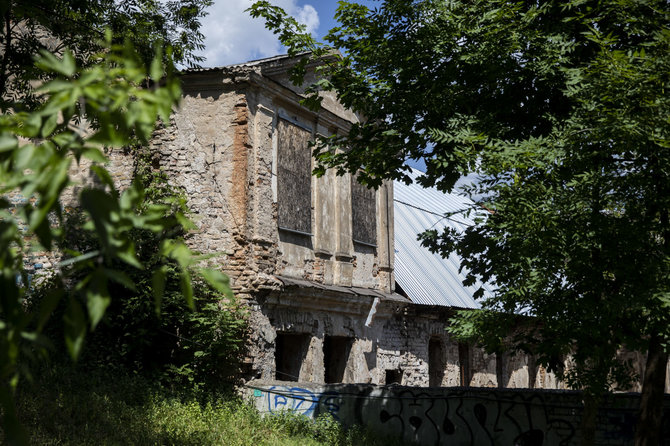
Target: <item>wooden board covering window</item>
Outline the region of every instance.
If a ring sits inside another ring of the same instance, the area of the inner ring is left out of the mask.
[[[280,118],[277,125],[278,139],[278,166],[277,173],[278,227],[307,233],[311,233],[311,151],[309,145],[311,138],[311,132]]]
[[[351,185],[352,205],[352,237],[354,241],[361,242],[372,245],[376,245],[376,190],[367,188],[366,186],[361,184],[355,179],[355,175],[352,175]]]

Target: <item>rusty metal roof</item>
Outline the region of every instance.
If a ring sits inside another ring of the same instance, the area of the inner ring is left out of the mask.
[[[413,168],[410,176],[414,182],[410,186],[398,181],[394,181],[395,280],[413,303],[464,308],[480,308],[479,304],[473,297],[474,292],[482,285],[485,296],[493,294],[494,288],[491,284],[477,284],[467,287],[462,284],[466,274],[460,271],[460,258],[453,252],[447,259],[432,253],[417,240],[417,235],[427,230],[436,230],[441,233],[446,227],[462,231],[473,222],[463,215],[445,217],[446,214],[470,207],[472,203],[468,198],[454,194],[445,194],[434,188],[424,188],[415,181],[423,173]]]

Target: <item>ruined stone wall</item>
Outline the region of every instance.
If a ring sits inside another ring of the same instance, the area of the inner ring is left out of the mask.
[[[445,335],[443,322],[435,318],[422,318],[387,305],[367,327],[365,321],[372,308],[373,297],[346,296],[350,286],[390,293],[393,288],[393,239],[392,188],[387,184],[374,194],[376,244],[355,243],[352,236],[351,177],[329,172],[321,178],[310,177],[310,214],[307,234],[280,229],[278,225],[278,203],[286,197],[278,196],[277,180],[280,120],[295,132],[325,135],[340,131],[348,123],[336,114],[316,115],[301,108],[291,94],[263,77],[256,69],[244,67],[191,73],[185,78],[183,98],[169,125],[157,131],[152,144],[156,163],[168,174],[170,181],[185,192],[197,230],[189,234],[188,241],[193,249],[205,253],[218,253],[214,260],[230,277],[235,293],[250,305],[249,319],[252,330],[249,344],[248,377],[274,379],[280,372],[294,374],[286,379],[323,383],[337,367],[340,381],[384,384],[390,379],[408,385],[428,386],[429,382],[429,339],[440,339],[443,351],[442,385],[456,385],[461,382],[458,344]],[[467,385],[497,387],[495,357],[473,348]],[[292,296],[282,283],[281,277],[291,277],[340,288],[342,292]],[[300,344],[299,364],[278,364],[281,342]],[[115,159],[111,171],[120,182],[127,181],[128,160]],[[329,356],[331,349],[345,349],[347,354],[337,366]],[[509,385],[517,385],[523,381],[516,369],[510,372]]]
[[[278,229],[277,204],[287,197],[277,196],[277,176],[278,124],[281,120],[313,137],[317,134],[331,134],[347,122],[333,115],[329,120],[300,108],[295,97],[286,97],[288,93],[247,67],[220,72],[195,73],[185,78],[183,100],[170,125],[156,136],[154,147],[160,154],[160,165],[185,192],[199,230],[192,238],[197,238],[197,250],[204,252],[226,252],[220,263],[234,280],[236,292],[251,295],[260,289],[276,289],[276,281],[272,276],[283,275],[321,283],[364,287],[389,291],[393,287],[389,254],[392,250],[386,217],[377,217],[378,247],[358,246],[351,241],[351,215],[350,180],[348,176],[337,177],[332,171],[322,178],[309,177],[310,203],[308,229],[303,234]],[[392,197],[377,193],[378,208],[391,208]]]
[[[445,316],[428,311],[391,303],[383,303],[368,327],[365,323],[371,307],[371,302],[353,305],[325,296],[291,289],[281,292],[282,305],[265,305],[258,310],[267,322],[263,331],[271,333],[264,345],[272,352],[258,360],[260,372],[253,376],[258,379],[321,383],[328,382],[328,368],[338,367],[326,358],[328,338],[347,338],[351,340],[351,349],[339,359],[345,370],[339,382],[347,383],[396,384],[421,387],[436,386],[454,386],[527,388],[531,382],[537,387],[553,389],[564,388],[551,372],[534,366],[526,355],[519,354],[499,359],[477,347],[465,346],[468,354],[463,358],[460,345],[445,332]],[[305,349],[291,353],[297,363],[289,377],[274,358],[282,356],[277,337],[303,335]],[[431,346],[439,345],[439,358],[434,358],[436,352],[431,352]],[[497,371],[497,360],[503,360],[502,367]],[[432,375],[440,377],[436,383],[430,381]]]
[[[277,197],[277,178],[278,124],[280,119],[307,131],[311,139],[317,134],[331,134],[347,123],[336,115],[320,116],[306,111],[298,105],[298,96],[260,75],[256,68],[238,67],[190,73],[184,78],[182,102],[167,125],[156,132],[152,145],[156,165],[165,171],[173,184],[184,190],[196,229],[188,235],[187,241],[195,251],[219,255],[212,261],[230,276],[234,292],[251,306],[250,321],[253,328],[249,348],[250,374],[254,376],[274,376],[274,347],[278,330],[264,309],[264,296],[282,290],[281,276],[294,277],[319,283],[349,287],[356,286],[390,292],[392,287],[392,236],[388,232],[392,195],[386,191],[375,194],[377,207],[386,211],[376,220],[378,239],[377,246],[358,246],[352,242],[350,176],[337,177],[332,171],[322,178],[309,177],[310,235],[280,230],[277,223],[278,202],[286,197]],[[114,175],[128,171],[128,162],[115,159],[111,168]],[[318,367],[305,373],[311,377],[319,376]],[[360,337],[360,327],[354,327],[349,334]],[[320,351],[316,343],[311,349]]]
[[[192,213],[191,217],[198,229],[189,236],[193,248],[204,253],[222,253],[221,261],[233,281],[242,275],[245,268],[245,244],[247,236],[246,219],[247,202],[246,191],[246,154],[247,150],[246,131],[247,113],[244,95],[233,91],[225,92],[202,89],[197,91],[185,90],[179,109],[173,115],[171,124],[157,132],[151,147],[157,153],[160,166],[167,174],[174,185],[182,188],[188,199],[188,206]]]

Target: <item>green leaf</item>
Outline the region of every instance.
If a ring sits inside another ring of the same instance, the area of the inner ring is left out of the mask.
[[[112,280],[122,285],[129,290],[136,291],[135,285],[128,275],[124,272],[119,270],[115,270],[107,268],[103,269],[104,274],[107,278]]]
[[[150,75],[151,79],[155,82],[159,82],[163,76],[163,72],[162,55],[160,51],[153,59],[151,63],[150,71]]]
[[[115,186],[112,178],[108,170],[101,166],[97,165],[92,165],[90,168],[91,171],[95,173],[102,183],[109,187],[111,190],[115,190]]]
[[[43,121],[41,135],[44,138],[50,136],[57,127],[58,115],[54,113],[50,115]]]
[[[110,305],[111,301],[108,290],[107,279],[106,280],[107,273],[104,269],[98,268],[93,274],[88,286],[85,291],[87,307],[92,329],[96,327],[104,315],[108,306]]]
[[[40,135],[41,125],[42,121],[40,115],[36,113],[28,114],[23,121],[23,126],[21,134],[26,137],[31,138],[36,138]]]
[[[74,75],[76,71],[76,63],[73,55],[70,50],[65,50],[63,54],[62,63],[60,64],[59,71],[65,75],[65,76],[70,77]]]
[[[14,136],[3,132],[0,136],[0,153],[14,150],[18,148],[18,139]]]
[[[82,156],[92,161],[100,163],[105,163],[109,161],[107,157],[102,153],[102,151],[96,148],[87,148],[81,151]]]
[[[161,251],[162,251],[164,255],[175,260],[180,266],[183,270],[184,269],[191,265],[192,259],[192,254],[189,248],[181,241],[168,240],[163,242]]]
[[[193,297],[193,291],[191,277],[187,270],[182,270],[180,274],[180,287],[184,298],[188,306],[192,310],[196,309],[195,308]]]
[[[117,255],[119,259],[120,259],[129,265],[134,267],[138,269],[143,269],[144,267],[137,257],[134,248],[130,243],[125,250],[121,250],[117,251]]]
[[[71,357],[75,362],[80,354],[82,349],[86,333],[87,325],[85,316],[80,304],[75,298],[70,298],[69,303],[64,316],[65,330],[65,343]]]
[[[183,230],[192,230],[197,229],[197,227],[193,221],[180,212],[176,212],[174,216],[179,224],[185,229]]]
[[[209,269],[201,269],[200,272],[204,279],[215,289],[229,298],[233,298],[233,294],[230,285],[230,281],[228,276],[217,270]]]
[[[152,289],[154,301],[155,311],[157,315],[160,315],[162,303],[163,298],[165,289],[167,274],[167,266],[163,265],[154,271],[152,277]]]
[[[72,54],[69,50],[65,50],[62,60],[58,58],[58,57],[46,50],[41,50],[39,55],[35,63],[36,66],[41,69],[48,72],[55,72],[70,78],[76,71],[76,63]]]

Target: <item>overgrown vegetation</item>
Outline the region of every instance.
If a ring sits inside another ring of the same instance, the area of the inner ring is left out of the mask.
[[[202,280],[193,280],[193,308],[189,308],[183,297],[179,265],[176,261],[161,257],[159,247],[166,238],[178,239],[186,235],[184,226],[175,226],[166,233],[156,233],[141,228],[131,231],[130,238],[143,269],[131,267],[119,261],[113,261],[110,266],[127,277],[129,284],[111,282],[108,287],[109,294],[114,297],[97,327],[86,337],[86,346],[77,362],[84,367],[102,367],[124,373],[131,371],[164,384],[198,386],[206,385],[211,389],[231,388],[235,384],[246,333],[245,312],[232,295],[218,292]],[[161,169],[151,165],[151,154],[148,149],[136,148],[134,179],[144,189],[144,197],[135,210],[140,216],[153,206],[158,205],[170,210],[165,218],[176,218],[176,214],[189,215],[184,192],[169,183],[167,176]],[[59,249],[64,252],[87,252],[100,250],[100,242],[94,237],[78,230],[84,217],[81,211],[75,209],[70,212],[64,228],[66,234],[59,244]],[[56,357],[66,357],[65,328],[62,321],[66,314],[66,299],[61,299],[43,333],[55,344]],[[61,279],[55,276],[52,281],[33,289],[27,301],[28,312],[37,315],[47,302],[54,286],[57,290]],[[78,292],[76,284],[92,273],[94,266],[83,263],[69,279],[72,284],[66,291],[85,306],[85,297]],[[154,271],[161,271],[159,280],[155,280]]]
[[[76,365],[86,368],[102,368],[119,373],[132,373],[165,385],[194,387],[220,391],[232,388],[235,384],[242,356],[246,330],[244,309],[233,299],[226,298],[201,281],[194,281],[194,309],[190,309],[184,301],[179,284],[179,272],[176,265],[167,264],[165,287],[160,313],[156,312],[153,297],[153,286],[150,272],[139,270],[128,273],[129,278],[137,285],[133,291],[119,286],[110,286],[110,291],[115,297],[95,331],[89,334]],[[65,304],[61,302],[43,333],[54,342],[49,355],[59,358],[67,356],[62,318],[65,314]],[[37,295],[29,308],[39,311],[42,296]]]
[[[0,3],[0,49],[0,111],[34,109],[41,101],[35,89],[40,83],[54,77],[34,66],[34,57],[44,48],[55,54],[61,54],[66,47],[73,51],[78,64],[85,66],[96,63],[96,58],[91,56],[105,48],[101,44],[106,30],[111,31],[114,44],[130,41],[144,64],[149,65],[157,53],[166,48],[170,47],[170,56],[163,50],[164,62],[194,67],[205,60],[195,53],[203,49],[204,36],[200,31],[200,19],[206,15],[206,8],[212,4],[211,0],[120,0],[5,0]]]
[[[16,419],[13,394],[17,384],[30,370],[28,359],[48,346],[50,339],[42,334],[50,320],[63,324],[61,338],[70,356],[76,359],[81,352],[86,336],[100,325],[117,292],[152,303],[158,313],[165,295],[175,281],[186,306],[193,310],[197,306],[194,294],[202,280],[230,301],[233,297],[226,277],[218,268],[207,268],[207,258],[191,252],[180,233],[191,226],[178,200],[166,202],[147,200],[145,185],[139,179],[120,191],[106,167],[109,152],[147,144],[158,121],[168,122],[172,108],[181,96],[178,81],[171,75],[172,65],[163,65],[161,55],[157,54],[149,69],[143,65],[131,44],[114,45],[109,31],[103,43],[108,49],[94,56],[95,62],[86,68],[79,66],[72,52],[65,50],[61,58],[44,51],[36,65],[53,79],[39,88],[41,103],[34,111],[0,114],[0,291],[0,402],[5,432],[11,444],[26,444],[26,433]],[[53,257],[53,279],[35,311],[25,311],[32,297],[28,260],[34,251]],[[70,175],[75,162],[81,172],[87,167],[91,182],[81,183]],[[68,212],[63,199],[68,190],[72,191],[76,211]],[[58,305],[63,307],[62,317],[51,318]],[[151,287],[137,288],[143,278],[151,282]],[[192,326],[209,322],[196,319],[185,322]],[[138,334],[124,331],[124,336],[140,338]]]
[[[227,277],[217,267],[209,269],[208,258],[192,253],[182,238],[191,225],[186,216],[185,201],[160,172],[139,166],[135,182],[120,188],[107,169],[110,151],[137,151],[146,147],[158,122],[167,122],[182,93],[174,73],[174,63],[193,66],[202,60],[195,52],[203,47],[199,21],[211,0],[132,0],[121,2],[110,0],[7,1],[0,2],[0,247],[0,412],[5,443],[27,444],[28,434],[16,417],[14,391],[50,347],[77,360],[88,335],[89,348],[80,365],[130,370],[159,381],[195,384],[216,381],[231,374],[244,329],[239,308],[234,303]],[[31,258],[35,252],[48,261],[47,283],[38,288]],[[91,180],[82,182],[71,173],[76,170]]]
[[[384,446],[396,444],[394,440],[377,437],[360,428],[345,430],[329,416],[312,421],[302,416],[290,414],[263,418],[253,407],[234,397],[223,398],[221,394],[185,387],[178,390],[166,388],[147,378],[103,369],[52,365],[38,371],[33,383],[23,383],[18,390],[18,411],[20,419],[30,432],[30,444],[52,445],[125,444],[145,445],[166,444],[192,445],[317,446],[352,446],[357,445]]]

